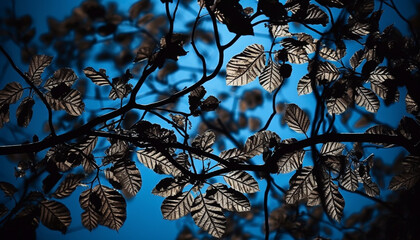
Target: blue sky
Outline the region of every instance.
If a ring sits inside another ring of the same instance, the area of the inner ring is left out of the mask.
[[[41,223],[37,233],[38,239],[55,239],[100,238],[104,240],[111,239],[174,239],[186,221],[190,227],[194,225],[190,216],[175,221],[163,220],[160,211],[160,206],[163,198],[151,194],[152,189],[162,177],[157,175],[150,170],[138,164],[143,180],[143,186],[136,198],[128,200],[127,210],[128,216],[124,225],[118,233],[105,227],[100,227],[91,232],[84,229],[81,224],[80,215],[82,211],[78,202],[78,194],[85,189],[80,188],[70,197],[63,200],[71,211],[73,221],[66,235],[46,229]],[[18,15],[29,14],[35,17],[34,24],[37,28],[37,33],[43,33],[47,26],[46,17],[50,16],[60,19],[69,15],[73,7],[83,1],[78,0],[70,1],[61,1],[41,0],[37,1],[21,0],[16,0],[16,8]],[[314,99],[312,95],[298,97],[296,91],[297,81],[305,74],[306,65],[298,66],[294,65],[294,71],[292,77],[287,80],[278,97],[278,102],[295,103],[308,112],[311,118]],[[272,42],[263,36],[268,36],[268,32],[263,26],[255,28],[256,37],[243,37],[231,48],[226,53],[224,66],[232,56],[239,53],[247,46],[254,43],[262,44],[268,48]],[[254,88],[259,88],[263,91],[257,80],[241,88],[235,92],[231,91],[225,86],[224,79],[218,78],[204,85],[209,95],[215,94],[222,88],[227,92],[241,96],[244,91]],[[405,110],[404,104],[401,102],[388,108],[380,110],[377,116],[395,127]],[[346,200],[345,214],[356,211],[371,202],[362,198],[342,192]],[[297,137],[294,133],[286,127],[280,127],[280,117],[276,115],[269,129],[278,132],[282,139]],[[27,66],[19,60],[19,50],[14,44],[9,42],[4,46],[13,56],[18,66],[25,71]],[[394,13],[382,17],[380,30],[391,24],[399,26],[403,23]],[[13,164],[2,160],[1,179],[13,179]],[[413,1],[401,1],[399,8],[405,16],[410,16],[415,13]],[[271,112],[271,105],[267,101],[265,107],[260,107],[247,113],[251,116],[268,116]],[[191,53],[179,60],[179,65],[190,66],[194,61],[199,68],[198,62],[191,49],[187,49]],[[1,88],[11,79],[18,79],[18,75],[8,66],[0,83]],[[400,152],[392,149],[382,151],[377,155],[385,160],[392,160]],[[10,132],[5,126],[0,132],[3,137],[0,142],[9,143],[14,141],[13,134],[20,134]],[[30,128],[40,132],[43,120],[34,118]],[[222,35],[222,41],[228,41],[233,35],[225,30],[225,26],[219,25]],[[288,178],[292,175],[276,176],[281,186],[287,187]],[[127,9],[134,1],[118,1],[119,9]],[[243,143],[252,132],[248,131],[243,131],[237,136]],[[214,59],[217,53],[201,45],[201,49],[208,53],[209,59]],[[108,66],[90,61],[89,65],[98,68],[112,69],[111,65]],[[187,13],[178,16],[179,20],[187,20],[195,16]],[[232,102],[224,102],[223,106],[228,109],[235,107]],[[257,1],[242,1],[247,6],[255,6]],[[0,10],[5,5],[10,6],[10,1],[3,0],[0,4]],[[6,65],[5,59],[0,56],[0,68]],[[278,203],[270,202],[270,209],[278,208]],[[182,75],[173,74],[170,78],[181,78],[183,73],[178,73]],[[291,31],[298,32],[306,30],[291,27]],[[41,107],[36,109],[43,115],[47,112]],[[358,114],[354,114],[350,122],[355,122]],[[260,180],[260,189],[264,189],[264,182]],[[354,131],[362,132],[366,129],[361,128]],[[210,61],[209,65],[214,65],[216,61]],[[348,53],[346,59],[352,55]],[[113,73],[108,70],[109,76]],[[196,119],[193,124],[199,123]],[[158,6],[161,1],[156,1]],[[1,160],[6,157],[0,156]],[[402,91],[402,96],[406,95]],[[38,134],[42,138],[42,133]]]

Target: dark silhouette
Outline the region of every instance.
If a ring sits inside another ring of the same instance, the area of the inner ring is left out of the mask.
[[[48,19],[49,30],[37,39],[30,16],[16,16],[11,9],[1,20],[2,41],[12,41],[21,48],[20,58],[29,65],[24,70],[8,50],[0,46],[3,57],[22,79],[8,82],[0,91],[0,127],[20,130],[26,138],[19,142],[8,142],[0,146],[0,154],[12,157],[19,153],[19,160],[14,170],[16,178],[22,178],[23,186],[19,188],[1,178],[0,187],[6,199],[14,202],[11,209],[0,203],[0,236],[10,239],[35,239],[35,232],[39,224],[65,233],[71,223],[70,210],[59,200],[71,195],[77,187],[85,189],[79,197],[83,227],[92,232],[99,224],[118,231],[126,219],[126,198],[136,197],[143,180],[137,166],[141,164],[159,174],[166,175],[151,192],[164,198],[161,209],[163,218],[173,220],[189,215],[204,232],[194,233],[187,227],[178,235],[178,239],[202,238],[209,235],[217,238],[244,239],[256,237],[243,225],[262,223],[266,239],[280,239],[284,234],[301,239],[324,239],[331,234],[331,229],[340,231],[344,239],[418,239],[419,233],[417,216],[419,212],[420,140],[419,104],[420,100],[420,45],[418,16],[408,19],[402,15],[394,1],[351,0],[260,0],[255,9],[242,5],[238,0],[198,1],[165,0],[155,1],[142,0],[133,4],[128,12],[121,12],[116,4],[104,5],[94,0],[82,2],[65,20]],[[278,96],[286,79],[297,88],[298,95],[313,94],[315,101],[309,114],[297,104],[281,102]],[[272,43],[268,45],[257,43],[246,46],[225,64],[225,52],[244,36],[253,36],[257,26],[264,26]],[[371,199],[377,203],[349,216],[342,216],[346,198],[341,195],[345,191]],[[388,125],[387,119],[376,119],[378,109],[386,108],[400,101],[405,101],[406,112],[396,129]],[[398,148],[404,153],[389,166],[370,154],[371,148]],[[407,35],[397,26],[380,26],[379,21],[386,12],[395,12],[404,22],[409,30]],[[296,133],[295,138],[283,139],[280,133],[273,130],[275,116]],[[28,127],[33,117],[45,120],[46,137],[38,137]],[[227,87],[219,92],[207,92],[203,84],[225,76]],[[230,93],[253,81],[259,81],[261,87],[243,92],[241,97]],[[85,65],[90,59],[114,64],[115,71]],[[271,106],[266,116],[253,117],[246,112],[263,105]],[[287,190],[277,183],[279,174],[294,172]],[[348,124],[353,113],[361,116],[357,124],[368,129],[361,132]],[[200,67],[180,65],[180,60],[193,54]],[[307,64],[306,74],[297,78],[293,71],[295,64]],[[204,46],[217,53],[216,65],[212,65]],[[276,199],[280,206],[269,213],[268,198]],[[262,203],[255,197],[252,208],[249,198],[260,191],[264,194]],[[190,21],[176,17],[185,12],[196,15]],[[397,191],[386,198],[380,196],[380,189]],[[254,133],[244,141],[237,138],[246,130]],[[40,116],[34,107],[47,109],[47,116]],[[222,27],[232,34],[221,40]],[[229,110],[223,102],[234,101],[235,107]],[[184,79],[171,77],[180,71],[185,72]],[[292,25],[305,29],[305,33],[292,31]],[[266,181],[263,189],[254,176]]]

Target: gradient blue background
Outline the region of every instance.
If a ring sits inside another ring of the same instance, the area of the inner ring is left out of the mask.
[[[163,177],[138,164],[143,180],[142,188],[136,197],[127,201],[127,220],[119,232],[101,226],[91,232],[83,228],[80,218],[81,210],[78,200],[78,195],[83,189],[79,188],[72,196],[61,201],[68,206],[72,215],[72,222],[66,235],[46,229],[41,223],[37,233],[38,239],[156,239],[174,239],[185,223],[193,228],[194,224],[190,216],[174,221],[163,220],[160,211],[160,206],[163,198],[152,195],[151,190]],[[37,36],[47,30],[46,18],[50,16],[58,19],[62,19],[70,14],[71,10],[82,1],[78,0],[70,1],[62,1],[40,0],[36,1],[22,0],[16,0],[16,7],[17,17],[29,13],[34,19],[34,25],[37,29]],[[296,91],[297,82],[305,73],[307,64],[302,65],[293,65],[293,75],[286,82],[277,98],[279,102],[296,103],[308,112],[311,118],[313,117],[314,99],[312,95],[298,97]],[[267,37],[267,30],[261,26],[255,29],[256,37],[243,37],[231,48],[227,50],[224,66],[233,55],[240,52],[247,46],[254,43],[262,44],[266,47],[270,46],[271,42]],[[405,103],[401,101],[388,108],[381,107],[377,115],[377,119],[396,127],[401,116],[405,114]],[[346,201],[345,214],[350,214],[361,209],[372,202],[353,194],[342,192]],[[18,76],[8,64],[3,56],[0,57],[1,80],[0,85],[1,89],[10,81],[20,81]],[[385,12],[380,23],[380,30],[391,24],[404,27],[399,28],[407,34],[407,29],[401,20],[385,6]],[[35,116],[28,128],[41,137],[44,136],[41,130],[45,119],[37,119],[36,114],[46,114],[45,108],[41,104],[37,104]],[[0,130],[0,144],[18,143],[22,137],[19,133],[10,131],[7,125]],[[13,170],[14,164],[5,160],[5,156],[0,156],[0,180],[9,179],[14,182]],[[279,126],[280,117],[276,115],[269,129],[278,133],[282,139],[293,137],[300,137],[287,128]],[[415,1],[396,1],[400,10],[404,16],[409,17],[416,13]],[[27,66],[20,61],[18,47],[11,42],[7,42],[4,46],[22,70],[26,71]],[[228,91],[223,79],[219,78],[204,85],[209,94],[216,94],[220,88]],[[261,119],[264,123],[271,111],[271,103],[266,102],[265,108],[260,107],[248,112],[246,116],[266,116]],[[400,149],[379,150],[375,155],[387,162],[391,161],[400,153]],[[185,49],[191,51],[186,57],[182,57],[178,63],[182,66],[200,67],[198,61],[194,56],[192,49]],[[236,92],[230,92],[241,96],[244,91],[254,88],[261,88],[257,80],[241,88]],[[286,188],[288,181],[292,174],[276,176],[277,183]],[[224,26],[220,25],[222,41],[226,42],[233,36]],[[97,68],[104,68],[108,69],[108,75],[112,75],[112,66],[89,62],[88,65]],[[236,136],[242,143],[252,133],[248,131],[242,131]],[[120,10],[127,9],[134,1],[117,1]],[[189,20],[196,16],[186,13],[177,15],[177,21]],[[205,49],[203,45],[201,50],[206,50],[210,60],[214,59],[217,54],[215,50]],[[4,6],[10,6],[11,1],[4,0],[0,2],[0,14],[4,14]],[[256,1],[241,1],[244,6],[252,6],[255,10]],[[239,107],[228,101],[222,103],[225,108]],[[279,206],[278,202],[271,201],[268,207],[272,210]],[[353,51],[348,45],[348,52],[343,62],[348,61]],[[181,72],[170,76],[170,79],[183,77]],[[291,28],[291,32],[307,31],[302,28]],[[358,118],[356,113],[349,122],[354,123]],[[260,189],[264,189],[265,185],[264,181],[259,181]],[[11,121],[14,121],[14,110],[11,110]],[[405,92],[401,90],[401,100],[405,98]],[[209,66],[214,66],[216,61],[209,61]],[[354,129],[355,132],[362,132],[366,129]],[[155,10],[162,11],[164,6],[162,5]],[[307,158],[304,163],[309,164],[311,159]],[[20,185],[20,181],[16,180],[13,184]],[[261,229],[255,229],[258,233],[262,235]],[[183,31],[176,26],[174,31]],[[96,108],[87,102],[87,107]],[[192,124],[197,124],[199,120],[197,118]],[[156,6],[161,5],[160,1],[156,1]],[[112,1],[102,1],[105,4]],[[77,74],[82,77],[82,73]],[[2,198],[0,202],[5,202]]]

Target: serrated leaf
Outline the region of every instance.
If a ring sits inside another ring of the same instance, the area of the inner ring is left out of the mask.
[[[278,169],[278,173],[288,173],[299,168],[302,165],[305,153],[305,151],[301,149],[302,150],[300,150],[282,155],[277,162]]]
[[[16,115],[18,126],[25,127],[27,127],[29,124],[32,118],[33,112],[32,108],[35,103],[35,101],[30,97],[26,97],[26,98],[22,100],[22,101],[19,105],[16,111]]]
[[[345,205],[344,199],[338,190],[338,186],[334,184],[334,183],[329,175],[324,179],[323,180],[322,188],[323,200],[323,204],[324,208],[328,215],[330,217],[336,221],[338,222],[340,221],[343,214],[344,205]]]
[[[299,96],[302,95],[308,94],[312,92],[313,91],[311,83],[311,80],[309,76],[308,75],[304,75],[299,81],[297,87],[297,91]]]
[[[290,37],[292,36],[289,31],[289,25],[287,24],[283,24],[279,25],[271,24],[269,27],[270,31],[274,38],[283,37]]]
[[[51,78],[50,78],[45,82],[44,87],[45,89],[50,91],[55,87],[59,86],[60,84],[64,84],[69,87],[71,87],[77,79],[78,78],[77,76],[72,69],[68,68],[62,68],[57,70],[56,70]]]
[[[411,189],[420,179],[420,172],[417,168],[417,171],[407,172],[402,173],[393,177],[390,182],[388,187],[389,189],[394,191],[404,189]]]
[[[73,89],[61,99],[59,99],[65,111],[70,115],[75,116],[79,116],[83,113],[85,105],[82,100],[82,98],[81,93],[77,90]]]
[[[101,185],[96,185],[93,190],[99,198],[101,202],[101,206],[99,210],[102,216],[100,224],[114,230],[119,230],[125,221],[126,217],[126,204],[125,200],[122,195],[115,190],[105,186]]]
[[[152,191],[152,194],[163,197],[166,197],[173,196],[181,192],[185,185],[188,184],[188,179],[184,178],[164,178],[156,185]]]
[[[214,199],[207,198],[200,194],[200,195],[196,197],[192,206],[191,211],[191,215],[196,225],[213,236],[217,238],[221,238],[225,232],[226,224],[226,219],[223,213],[221,208]]]
[[[320,81],[325,81],[330,82],[336,80],[340,77],[340,72],[335,65],[329,62],[320,62],[317,69],[316,78]]]
[[[94,156],[91,154],[86,157],[83,158],[81,163],[85,172],[89,174],[90,173],[97,168],[97,165]]]
[[[13,104],[17,102],[22,96],[23,92],[23,89],[20,83],[16,82],[10,82],[12,83],[8,83],[1,91],[0,89],[0,107],[4,107],[2,106],[8,104]]]
[[[264,68],[259,78],[260,83],[263,88],[270,92],[270,93],[282,85],[283,79],[281,75],[280,74],[280,68],[279,64],[274,62],[270,59],[268,63]]]
[[[364,58],[364,52],[361,48],[360,50],[356,51],[352,56],[349,61],[350,61],[350,64],[354,71],[357,67],[358,67],[363,60]]]
[[[6,196],[11,197],[19,190],[13,185],[7,182],[5,182],[1,181],[0,184],[0,188],[4,193]]]
[[[203,151],[208,153],[212,153],[213,151],[212,146],[214,143],[216,139],[216,136],[214,132],[210,130],[208,130],[202,134],[195,137],[191,144],[193,146],[191,147],[197,148]],[[200,156],[196,154],[193,154],[193,157],[198,159],[203,160],[207,159],[208,158],[204,156]]]
[[[265,60],[266,56],[264,52],[264,47],[259,44],[254,44],[245,48],[244,51],[239,54],[234,56],[228,63],[226,67],[226,84],[233,86],[239,86],[247,84],[251,82],[257,78],[263,70],[265,65]]]
[[[42,55],[37,55],[33,57],[32,57],[27,75],[30,80],[35,86],[39,86],[42,82],[41,75],[46,67],[49,66],[53,58],[54,57]]]
[[[97,71],[93,68],[92,67],[88,67],[83,70],[83,71],[86,76],[95,84],[101,86],[111,85],[111,81],[110,83],[109,78],[106,74],[106,70],[104,69],[99,69],[99,71]]]
[[[178,219],[184,216],[190,212],[194,199],[190,192],[182,192],[184,193],[179,193],[174,196],[167,197],[162,203],[161,207],[161,211],[164,219],[173,220]]]
[[[306,166],[296,172],[290,181],[290,187],[286,194],[285,195],[285,199],[286,203],[291,204],[295,204],[295,203],[308,197],[311,193],[316,187],[317,186],[313,173],[312,174],[313,168],[310,166]]]
[[[219,183],[214,184],[207,190],[206,197],[210,197],[215,199],[218,204],[224,209],[229,211],[244,212],[251,210],[251,206],[249,200],[241,193],[233,189],[229,188],[226,185]]]
[[[76,188],[85,177],[85,175],[83,174],[68,174],[64,180],[59,186],[56,190],[52,195],[53,197],[58,198],[63,198],[69,196]]]
[[[64,233],[67,231],[67,227],[70,225],[72,218],[71,220],[70,212],[66,206],[59,202],[55,201],[48,200],[44,200],[39,203],[40,211],[40,221],[48,228],[52,230],[58,230]]]
[[[289,127],[293,130],[299,133],[304,133],[305,135],[310,125],[310,121],[306,113],[295,104],[288,104],[287,107],[286,112],[284,116],[284,119]]]
[[[137,156],[139,161],[142,163],[148,168],[158,173],[162,173],[170,175],[175,170],[172,168],[175,168],[163,154],[155,150],[151,149],[142,149],[137,152]]]
[[[335,156],[340,155],[345,148],[345,145],[339,142],[328,142],[324,144],[323,145],[320,151],[320,154],[325,155],[331,155]]]
[[[141,189],[142,183],[142,179],[140,173],[135,164],[135,163],[130,160],[126,160],[122,161],[118,161],[114,166],[114,171],[115,176],[119,181],[122,186],[122,188],[124,195],[128,197],[132,197],[136,195],[139,191]]]
[[[375,113],[379,110],[380,104],[379,100],[375,94],[371,90],[361,86],[357,87],[356,88],[355,103],[360,106],[365,107],[367,111],[374,113]]]
[[[224,180],[234,189],[242,193],[254,193],[259,191],[259,188],[258,183],[251,175],[246,172],[238,170],[237,171],[233,171],[223,176]]]
[[[369,196],[373,197],[381,195],[380,194],[380,190],[377,184],[372,181],[371,177],[364,177],[363,179],[362,177],[364,189],[366,194]]]
[[[344,174],[342,176],[340,180],[340,182],[343,188],[349,191],[355,192],[358,188],[358,178],[359,180],[358,172],[353,170],[349,167],[347,167]]]
[[[371,72],[368,80],[372,82],[372,81],[376,81],[380,83],[382,83],[386,81],[386,80],[390,80],[394,79],[394,76],[391,75],[387,68],[388,67],[384,67],[380,66],[382,67],[378,67],[372,72]]]

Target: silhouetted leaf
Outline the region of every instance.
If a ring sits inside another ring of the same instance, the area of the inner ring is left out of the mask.
[[[89,208],[83,212],[82,213],[81,215],[82,223],[83,226],[90,231],[91,231],[97,227],[101,216],[100,215],[100,214],[91,208]]]
[[[234,56],[228,63],[226,67],[226,84],[233,86],[239,86],[247,84],[254,80],[260,75],[264,68],[266,55],[265,55],[263,46],[259,44],[254,44],[245,48],[244,51],[239,54]]]
[[[372,181],[371,177],[366,177],[362,178],[364,189],[366,194],[369,196],[373,197],[378,196],[380,195],[380,191],[378,185]]]
[[[330,176],[328,175],[323,181],[322,187],[323,201],[324,208],[330,217],[338,222],[341,220],[345,203],[344,200],[342,196],[338,190],[338,186],[334,184]]]
[[[296,151],[289,153],[284,154],[277,160],[278,172],[279,173],[288,173],[299,168],[302,165],[305,153],[305,151],[301,149],[301,150]]]
[[[341,0],[316,0],[316,2],[318,2],[320,4],[325,6],[339,8],[343,8],[344,6],[345,1]]]
[[[345,145],[339,142],[328,142],[324,144],[323,145],[320,151],[320,154],[325,155],[333,155],[335,156],[340,155],[345,148]]]
[[[419,107],[412,97],[408,94],[407,94],[405,99],[406,107],[406,111],[409,113],[415,114],[415,113],[419,112]]]
[[[173,220],[178,219],[184,216],[190,212],[191,211],[191,207],[193,204],[194,199],[190,192],[189,191],[187,192],[179,193],[174,196],[167,197],[162,203],[161,207],[161,211],[164,219]]]
[[[379,100],[375,94],[369,89],[360,86],[356,88],[355,103],[360,106],[365,107],[367,111],[374,113],[378,111],[380,104]]]
[[[338,61],[344,57],[346,53],[346,49],[340,49],[334,50],[327,47],[323,47],[319,52],[319,55],[323,58],[327,60],[334,61]]]
[[[289,127],[293,130],[299,133],[304,133],[305,135],[310,125],[310,121],[306,113],[295,104],[288,104],[286,110],[286,112],[284,118]]]
[[[282,37],[290,37],[292,36],[289,31],[289,27],[288,24],[284,24],[280,25],[271,24],[270,26],[269,24],[270,31],[274,38]]]
[[[256,133],[248,138],[242,151],[245,157],[250,158],[262,154],[265,148],[269,146],[271,137],[275,137],[273,132],[269,131],[262,131]]]
[[[42,55],[35,55],[31,60],[29,68],[27,75],[30,80],[35,86],[39,86],[42,82],[41,75],[44,71],[44,70],[51,62],[53,58],[53,57]]]
[[[321,204],[321,199],[317,190],[315,189],[309,194],[308,199],[306,205],[309,206],[316,206]]]
[[[328,15],[316,5],[310,4],[307,10],[307,13],[304,19],[304,22],[308,24],[321,24],[324,26],[326,26],[329,21]]]
[[[394,76],[391,75],[388,70],[387,67],[377,67],[374,71],[370,73],[369,80],[370,81],[378,81],[376,82],[382,83],[387,80],[391,80],[394,79]]]
[[[251,22],[251,18],[244,12],[243,8],[240,3],[236,0],[227,0],[223,1],[215,2],[215,11],[214,13],[219,21],[226,25],[229,31],[241,35],[254,35],[253,28]]]
[[[297,87],[297,91],[299,96],[302,95],[308,94],[312,92],[313,91],[311,83],[311,80],[309,76],[308,75],[304,75],[299,81]]]
[[[340,114],[346,111],[347,107],[352,103],[352,100],[345,92],[344,96],[336,98],[334,97],[328,98],[326,103],[328,112],[331,114]]]
[[[201,111],[207,111],[205,112],[212,111],[213,111],[217,109],[219,105],[220,101],[215,97],[213,96],[209,96],[201,102],[200,107]]]
[[[350,59],[350,64],[354,71],[357,67],[358,67],[363,60],[364,59],[363,54],[364,54],[363,50],[359,50],[355,52]]]
[[[132,197],[136,195],[140,189],[142,185],[142,181],[140,173],[135,164],[135,163],[130,160],[121,160],[123,161],[119,161],[114,165],[114,169],[115,177],[118,179],[122,186],[123,193],[128,197]]]
[[[40,211],[40,219],[43,224],[48,228],[52,230],[58,230],[64,233],[67,231],[67,227],[70,225],[72,218],[71,220],[70,212],[66,206],[61,203],[54,201],[48,200],[44,200],[39,203]]]
[[[101,202],[101,206],[99,210],[102,216],[101,221],[100,219],[100,224],[114,230],[119,230],[125,221],[126,217],[126,204],[125,200],[120,193],[108,187],[101,185],[96,185],[93,190],[99,198]]]
[[[330,82],[336,80],[340,77],[340,73],[336,66],[329,62],[320,62],[318,66],[318,69],[316,74],[316,78],[320,81],[325,81]]]
[[[78,78],[77,76],[72,69],[68,68],[62,68],[55,71],[52,77],[47,80],[44,85],[44,88],[51,91],[53,88],[59,86],[60,84],[64,84],[68,87],[71,87],[77,79]]]
[[[207,198],[200,194],[200,195],[196,197],[193,204],[191,208],[191,215],[196,225],[213,236],[217,238],[221,238],[225,232],[226,226],[226,219],[223,213],[221,208],[214,199]]]
[[[87,156],[92,153],[92,152],[95,147],[98,140],[98,137],[96,136],[87,136],[84,140],[77,144],[73,146],[73,148],[69,151],[76,153],[74,154],[82,153],[86,156]]]
[[[420,177],[420,172],[418,169],[417,171],[407,172],[402,173],[398,175],[394,176],[389,184],[388,188],[395,191],[398,190],[405,189],[409,189],[413,187],[419,181]]]
[[[118,83],[113,84],[113,87],[110,92],[109,97],[112,100],[118,99],[116,98],[122,99],[128,96],[129,92],[130,94],[132,90],[132,85],[121,82],[116,82]]]
[[[148,10],[151,6],[150,1],[148,0],[141,0],[136,2],[130,6],[129,12],[129,16],[131,20],[133,20],[137,18],[143,11]]]
[[[354,34],[358,36],[364,36],[369,34],[370,32],[371,25],[368,23],[355,22],[350,26],[349,31],[353,34]]]
[[[2,107],[6,104],[13,104],[17,102],[22,96],[23,92],[23,89],[20,83],[16,82],[10,82],[12,83],[8,83],[1,91],[0,89],[0,107]]]
[[[56,190],[52,195],[53,197],[58,198],[63,198],[69,196],[76,188],[85,177],[85,175],[83,174],[68,174],[64,180],[59,186]]]
[[[188,179],[180,177],[175,177],[177,178],[165,178],[160,181],[155,187],[152,191],[152,194],[157,195],[162,197],[166,197],[173,196],[181,192],[185,185],[188,184]]]
[[[219,205],[224,209],[229,211],[244,212],[251,210],[251,206],[249,200],[241,193],[233,189],[229,188],[225,185],[220,183],[216,183],[209,187],[206,193],[206,197],[214,198]]]
[[[309,54],[315,51],[316,49],[316,44],[317,40],[315,39],[310,35],[305,33],[298,33],[297,36],[298,41],[300,41],[300,43],[306,43],[302,46],[306,53]]]
[[[343,188],[349,191],[355,192],[358,188],[358,181],[359,175],[358,177],[358,172],[351,169],[351,167],[347,167],[344,173],[341,178],[340,182]]]
[[[61,101],[64,106],[64,110],[70,115],[75,116],[79,116],[83,113],[85,105],[82,100],[82,98],[81,93],[77,90],[72,89]]]
[[[27,98],[23,99],[16,111],[16,114],[18,126],[25,127],[27,127],[29,124],[32,118],[33,112],[32,108],[35,103],[35,101],[30,97],[25,97]]]
[[[2,182],[4,181],[0,182],[0,189],[4,192],[5,196],[12,197],[18,190],[15,186],[7,182]]]
[[[294,204],[301,200],[307,198],[316,187],[317,185],[313,173],[312,174],[313,168],[310,166],[305,166],[297,171],[294,175],[290,180],[290,187],[286,194],[285,195],[285,199],[286,203],[290,204]]]
[[[165,156],[161,153],[155,150],[150,150],[142,149],[137,152],[137,156],[139,161],[145,165],[148,168],[158,173],[170,174],[174,171],[174,167]]]
[[[263,70],[259,78],[260,83],[262,87],[271,93],[273,91],[279,87],[280,87],[283,81],[283,77],[280,74],[280,65],[274,62],[270,59],[268,63]]]
[[[97,85],[102,86],[111,85],[111,81],[110,83],[109,78],[106,74],[106,70],[104,69],[99,69],[99,71],[97,71],[91,67],[88,67],[83,70],[83,71],[86,76],[94,83]]]
[[[200,135],[199,135],[195,137],[191,144],[192,147],[197,148],[203,151],[208,153],[212,153],[213,151],[212,146],[216,139],[216,137],[213,131],[209,130]],[[203,160],[207,159],[208,158],[204,156],[200,156],[196,154],[193,154],[193,157],[198,159]]]
[[[233,171],[223,176],[224,180],[234,189],[242,193],[254,193],[259,191],[259,188],[258,183],[251,175],[246,172],[238,170],[237,171]]]
[[[240,150],[236,148],[232,148],[232,149],[225,150],[220,153],[219,156],[221,158],[225,160],[232,161],[238,161],[243,162],[241,161],[246,161],[247,158],[244,153]]]

